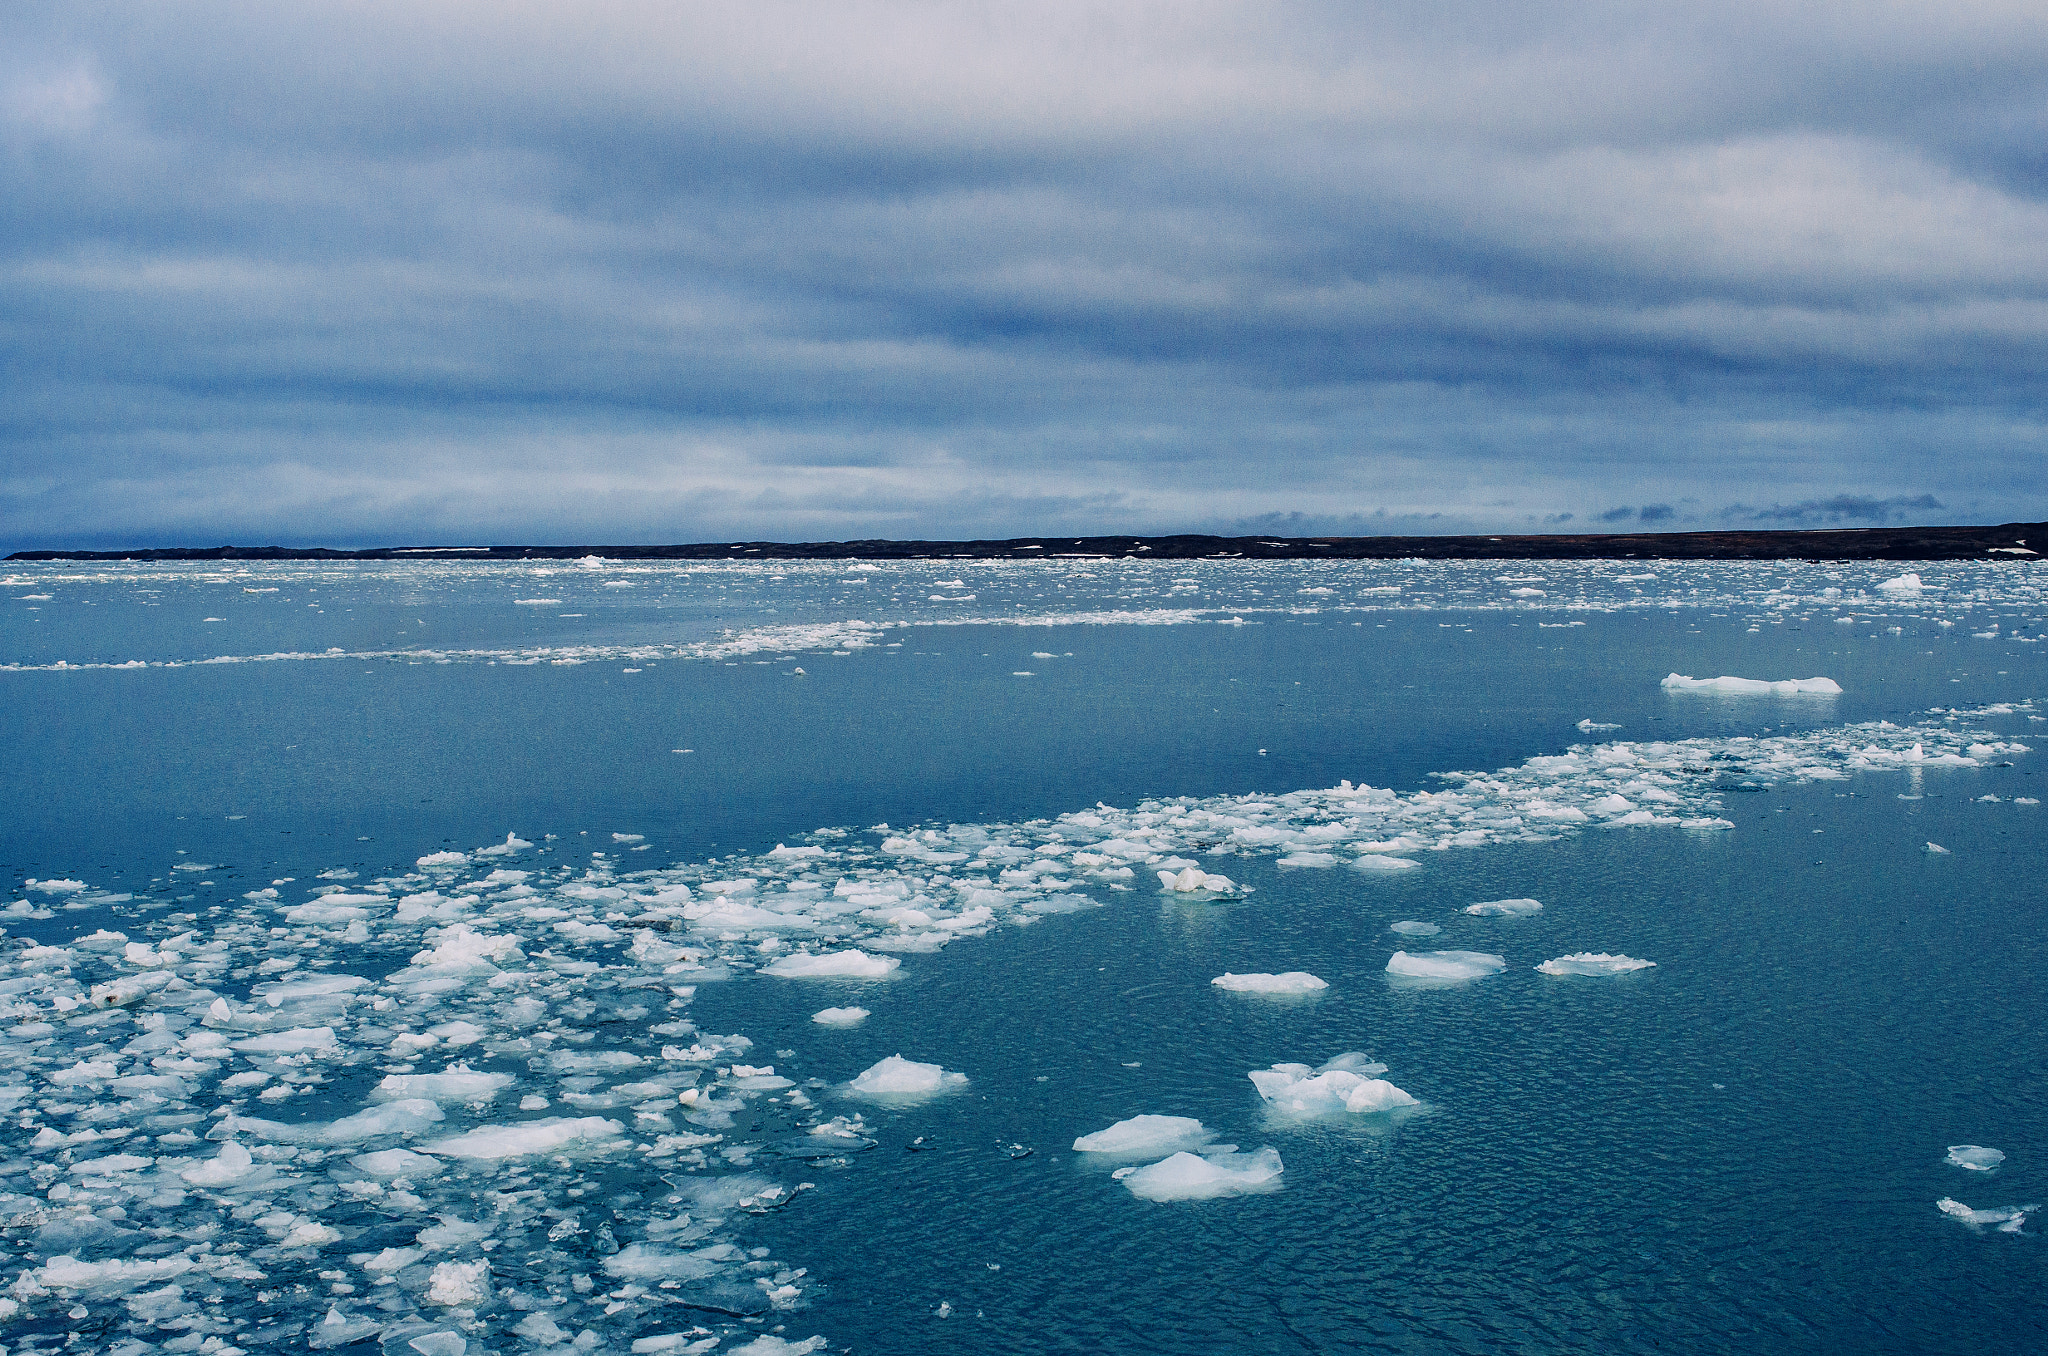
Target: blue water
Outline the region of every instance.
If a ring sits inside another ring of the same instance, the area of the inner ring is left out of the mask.
[[[196,1000],[156,997],[87,1021],[21,1000],[13,1022],[48,1022],[0,1171],[0,1220],[92,1204],[99,1225],[17,1224],[12,1278],[60,1256],[123,1257],[211,1216],[262,1259],[263,1281],[210,1278],[238,1343],[303,1349],[306,1323],[337,1303],[395,1356],[440,1330],[491,1351],[547,1346],[512,1326],[539,1311],[613,1349],[700,1323],[730,1351],[763,1331],[856,1351],[2036,1349],[2042,1336],[2039,1239],[1943,1216],[1937,1198],[1983,1208],[2046,1202],[2039,885],[2038,754],[1918,772],[1872,772],[1718,796],[1732,830],[1616,829],[1422,854],[1407,873],[1290,868],[1257,851],[1204,860],[1252,892],[1197,901],[1160,895],[1141,866],[1128,888],[1080,884],[1097,905],[914,953],[883,983],[712,979],[665,1003],[670,1019],[752,1038],[751,1056],[807,1088],[809,1108],[761,1096],[736,1113],[724,1144],[772,1145],[826,1116],[861,1112],[874,1147],[835,1164],[755,1154],[699,1169],[815,1183],[784,1210],[736,1218],[714,1237],[768,1249],[802,1296],[748,1319],[673,1305],[696,1281],[621,1299],[590,1241],[600,1198],[622,1243],[674,1211],[639,1159],[512,1159],[434,1179],[463,1197],[329,1201],[348,1163],[293,1160],[276,1202],[345,1236],[295,1250],[234,1215],[235,1194],[151,1207],[220,1108],[297,1124],[351,1113],[385,1069],[442,1067],[369,1048],[396,1029],[364,1004],[317,1018],[343,1038],[319,1093],[268,1105],[218,1084],[233,1059],[160,1106],[88,1081],[60,1091],[37,1080],[151,1029],[203,1030]],[[597,864],[600,875],[760,852],[836,825],[870,846],[905,826],[1015,824],[1162,798],[1278,794],[1351,780],[1408,793],[1592,742],[1780,737],[2039,696],[2042,614],[2036,567],[1929,566],[1922,595],[1878,591],[1895,568],[1798,566],[1568,567],[1048,563],[519,571],[493,567],[16,569],[0,619],[0,739],[11,790],[0,839],[6,881],[78,880],[72,895],[17,889],[8,935],[59,944],[107,926],[139,939],[254,923],[200,979],[240,1006],[272,954],[387,984],[444,918],[362,940],[277,916],[334,872],[397,880],[423,855],[522,837],[536,846],[474,868]],[[1281,1151],[1282,1190],[1222,1201],[1145,1203],[1066,1149],[1074,1137],[1140,1112],[1198,1116],[1226,1142]],[[567,1241],[432,1253],[380,1288],[352,1257],[409,1242],[438,1212],[518,1178],[583,1221]],[[1306,1126],[1270,1122],[1245,1072],[1356,1049],[1423,1104],[1415,1113]],[[24,1288],[6,1342],[79,1326],[98,1350],[205,1330],[133,1300],[189,1273],[129,1285]],[[662,991],[605,986],[635,970],[622,941],[587,943],[591,998],[550,989],[551,1011],[651,1060]],[[32,1146],[37,1133],[113,1123],[114,1110],[163,1141],[145,1166],[51,1202],[93,1148]],[[906,1108],[857,1107],[835,1089],[896,1052],[969,1074],[967,1091]],[[1505,972],[1450,989],[1391,986],[1387,956],[1425,946],[1501,953]],[[1668,673],[1835,678],[1841,697],[1713,698],[1659,687]],[[491,1260],[500,1298],[454,1307],[423,1298],[434,1257]],[[1307,969],[1331,987],[1304,1001],[1219,993],[1215,974]],[[1531,967],[1576,951],[1627,951],[1657,968],[1612,979],[1552,980]],[[563,1070],[485,1042],[464,1048],[474,1070],[501,1070],[562,1102]],[[1991,737],[2026,742],[2042,724],[2025,706],[1966,718]],[[1535,919],[1470,919],[1463,904],[1518,895],[1546,902]],[[810,1023],[818,1007],[858,1001],[874,1015],[845,1032]],[[1963,1142],[2007,1153],[1989,1175],[1942,1163]],[[536,956],[556,933],[495,911]],[[519,1120],[512,1096],[446,1127]],[[1395,918],[1442,924],[1424,944],[1385,931]],[[81,954],[79,987],[123,971]]]

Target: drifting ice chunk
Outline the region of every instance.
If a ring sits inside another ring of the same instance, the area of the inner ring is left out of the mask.
[[[1218,893],[1234,891],[1237,886],[1225,876],[1204,873],[1199,867],[1189,866],[1177,872],[1162,870],[1156,872],[1164,890],[1181,893],[1204,891]]]
[[[1666,690],[1691,691],[1705,691],[1749,695],[1841,695],[1842,689],[1838,683],[1826,677],[1792,680],[1756,680],[1725,675],[1705,680],[1673,673],[1661,681]]]
[[[457,1064],[438,1074],[390,1075],[384,1078],[371,1093],[371,1100],[381,1102],[412,1098],[424,1098],[440,1103],[473,1103],[490,1101],[513,1082],[512,1074],[497,1072],[474,1072],[464,1065]]]
[[[2006,1156],[2002,1151],[1993,1148],[1971,1145],[1948,1146],[1945,1162],[1951,1165],[1977,1171],[1990,1171],[2001,1165]]]
[[[424,868],[449,868],[467,864],[469,858],[463,852],[443,851],[426,855],[417,859],[417,865]]]
[[[855,1077],[848,1086],[848,1091],[855,1096],[892,1103],[906,1103],[920,1101],[965,1086],[968,1081],[966,1074],[944,1070],[940,1065],[906,1060],[899,1054],[882,1059]]]
[[[1943,1198],[1935,1203],[1942,1213],[1972,1226],[1998,1225],[2000,1232],[2019,1233],[2027,1216],[2040,1208],[2036,1205],[2030,1205],[1977,1210],[1951,1198]]]
[[[1534,968],[1541,973],[1554,976],[1600,976],[1617,975],[1647,968],[1655,968],[1655,962],[1605,953],[1576,953],[1546,961]]]
[[[1442,931],[1439,925],[1418,920],[1401,920],[1390,924],[1389,930],[1401,935],[1420,937],[1436,935]]]
[[[434,1102],[422,1099],[410,1099],[391,1103],[328,1123],[315,1122],[290,1124],[233,1116],[225,1118],[218,1134],[240,1130],[266,1140],[298,1144],[344,1145],[385,1135],[412,1134],[444,1119],[444,1114]]]
[[[778,977],[816,979],[873,979],[886,977],[899,968],[901,961],[897,958],[872,955],[856,948],[832,953],[790,955],[764,968],[761,973]]]
[[[1278,859],[1278,865],[1284,866],[1312,868],[1327,868],[1335,866],[1338,860],[1333,854],[1319,852],[1304,851],[1291,853]]]
[[[1932,841],[1927,841],[1923,850],[1926,854],[1935,855],[1950,855],[1950,850]]]
[[[233,1042],[233,1048],[239,1052],[256,1054],[331,1053],[338,1054],[340,1049],[332,1027],[296,1028]]]
[[[1418,1105],[1416,1099],[1387,1081],[1365,1076],[1363,1069],[1384,1073],[1384,1066],[1367,1063],[1359,1071],[1328,1066],[1313,1073],[1304,1065],[1283,1063],[1248,1074],[1263,1099],[1277,1110],[1301,1116],[1318,1116],[1342,1113],[1367,1115]],[[1352,1056],[1340,1056],[1340,1060],[1349,1062]]]
[[[474,1308],[490,1297],[489,1272],[490,1264],[486,1259],[469,1262],[448,1261],[438,1264],[431,1273],[426,1297],[430,1303],[453,1307]]]
[[[1214,1134],[1196,1118],[1150,1114],[1142,1114],[1115,1123],[1103,1130],[1078,1137],[1072,1145],[1074,1151],[1123,1158],[1153,1158],[1178,1151],[1197,1148],[1213,1139]]]
[[[1204,1158],[1188,1152],[1179,1152],[1159,1162],[1137,1170],[1124,1177],[1124,1184],[1135,1196],[1152,1201],[1204,1200],[1278,1190],[1284,1166],[1276,1150],[1266,1146],[1254,1152],[1219,1154]]]
[[[1386,972],[1399,977],[1444,980],[1466,980],[1498,973],[1507,966],[1504,958],[1494,954],[1457,950],[1410,954],[1404,951],[1397,951],[1386,964]]]
[[[1408,859],[1382,854],[1368,854],[1355,859],[1350,865],[1355,869],[1369,871],[1400,871],[1417,868],[1419,864]]]
[[[1212,985],[1233,992],[1275,995],[1299,995],[1322,991],[1328,987],[1327,982],[1307,972],[1288,972],[1279,974],[1237,974],[1227,973],[1212,980]]]
[[[483,1126],[468,1133],[420,1146],[425,1153],[472,1160],[494,1160],[548,1152],[599,1142],[618,1136],[624,1128],[620,1122],[599,1117],[580,1118],[548,1118],[507,1125]]]
[[[403,1149],[392,1149],[355,1156],[349,1160],[352,1166],[370,1176],[382,1178],[424,1178],[436,1175],[443,1171],[445,1166],[435,1158]]]
[[[1538,900],[1522,898],[1479,902],[1465,907],[1462,911],[1469,915],[1481,917],[1529,917],[1541,912],[1543,907]]]
[[[256,1170],[253,1159],[247,1148],[231,1140],[224,1143],[216,1157],[186,1170],[180,1175],[189,1184],[204,1188],[218,1188],[242,1180]]]
[[[1876,586],[1879,591],[1888,593],[1918,595],[1924,588],[1923,582],[1917,573],[1907,573],[1882,582]]]
[[[852,1006],[850,1007],[829,1007],[814,1014],[811,1020],[816,1024],[836,1028],[848,1028],[859,1025],[870,1015],[870,1011],[864,1007]]]

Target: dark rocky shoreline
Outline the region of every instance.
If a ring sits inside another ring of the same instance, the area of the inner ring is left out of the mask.
[[[574,559],[594,555],[616,560],[805,559],[998,559],[1090,557],[1180,559],[1721,559],[1878,560],[2027,559],[2048,547],[2048,523],[2013,523],[1999,526],[1900,527],[1805,531],[1749,531],[1575,535],[1308,537],[1135,536],[954,541],[871,540],[805,543],[756,542],[659,545],[420,547],[353,550],[277,547],[158,548],[106,551],[26,550],[5,557],[11,561],[213,561],[322,560],[336,561]]]

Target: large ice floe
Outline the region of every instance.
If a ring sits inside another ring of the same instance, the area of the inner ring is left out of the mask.
[[[1723,831],[1719,797],[1734,789],[1993,764],[2026,752],[1953,711],[1904,727],[1875,722],[1767,738],[1590,744],[1497,771],[1450,773],[1411,793],[1360,785],[1095,807],[1044,820],[825,831],[757,854],[636,869],[635,842],[572,864],[518,836],[465,851],[438,851],[373,880],[351,869],[254,890],[202,913],[109,890],[84,871],[54,872],[0,912],[37,935],[0,946],[0,1104],[9,1171],[0,1175],[0,1230],[31,1244],[0,1265],[0,1288],[23,1321],[67,1323],[146,1350],[329,1349],[374,1342],[393,1354],[553,1348],[683,1350],[699,1343],[805,1346],[810,1274],[746,1237],[753,1217],[797,1205],[820,1174],[853,1166],[876,1141],[841,1096],[871,1096],[869,1115],[963,1086],[963,1074],[901,1058],[797,1078],[798,1056],[768,1062],[746,1035],[705,1030],[691,1016],[700,986],[758,974],[868,1003],[921,954],[1002,928],[1108,904],[1199,868],[1203,898],[1224,859],[1313,855],[1424,871],[1437,853],[1596,831]],[[1123,1184],[1147,1200],[1185,1200],[1277,1189],[1279,1155],[1211,1143],[1156,1140]],[[1279,1097],[1354,1118],[1400,1107],[1369,1061],[1342,1067],[1268,1069]],[[1490,974],[1502,963],[1488,952],[1407,956],[1425,976]],[[819,1012],[818,1028],[855,1019],[843,1006]],[[1468,905],[1480,917],[1528,911]],[[805,1024],[828,1047],[845,1037]]]
[[[1950,1165],[1974,1171],[1988,1172],[1997,1169],[2007,1157],[2002,1150],[1974,1145],[1952,1145],[1947,1148],[1945,1162]]]
[[[1662,688],[1674,691],[1697,691],[1743,695],[1793,696],[1798,695],[1840,695],[1843,689],[1834,680],[1824,677],[1801,679],[1761,680],[1723,675],[1715,678],[1701,679],[1673,672],[1662,680]]]
[[[1388,1069],[1361,1053],[1351,1052],[1337,1056],[1315,1068],[1300,1063],[1278,1063],[1265,1070],[1254,1070],[1247,1075],[1270,1110],[1292,1118],[1339,1118],[1376,1115],[1420,1105],[1413,1096],[1378,1076]]]
[[[1453,982],[1475,979],[1499,973],[1506,968],[1505,958],[1495,954],[1461,950],[1447,950],[1411,954],[1405,951],[1396,951],[1384,967],[1389,975],[1402,979]]]
[[[1538,972],[1552,976],[1615,976],[1655,967],[1655,962],[1615,954],[1583,952],[1550,959],[1534,967]]]

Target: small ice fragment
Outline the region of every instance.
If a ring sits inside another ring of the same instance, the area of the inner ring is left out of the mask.
[[[1248,1075],[1264,1101],[1280,1111],[1303,1116],[1323,1116],[1341,1113],[1367,1115],[1418,1105],[1415,1098],[1387,1081],[1367,1076],[1367,1072],[1385,1072],[1385,1066],[1366,1062],[1354,1068],[1333,1067],[1340,1062],[1349,1063],[1360,1056],[1341,1056],[1314,1073],[1302,1064],[1275,1064],[1271,1069],[1254,1071]]]
[[[444,1170],[444,1165],[435,1158],[403,1149],[391,1149],[354,1156],[349,1161],[353,1167],[369,1176],[381,1178],[422,1178],[434,1176]]]
[[[425,1333],[411,1339],[407,1345],[422,1356],[464,1356],[467,1344],[465,1339],[459,1334],[443,1330]]]
[[[582,1118],[548,1118],[505,1125],[485,1125],[461,1135],[421,1145],[426,1153],[470,1160],[487,1161],[557,1151],[578,1145],[599,1142],[618,1136],[624,1128],[621,1122],[598,1117]]]
[[[381,1102],[412,1098],[426,1098],[436,1102],[470,1104],[490,1101],[513,1082],[512,1074],[497,1072],[473,1072],[465,1065],[457,1064],[438,1074],[388,1075],[370,1093],[371,1100]]]
[[[1441,932],[1440,926],[1429,922],[1413,920],[1401,920],[1390,924],[1389,930],[1405,936],[1423,937],[1436,935]]]
[[[1998,1149],[1972,1145],[1948,1145],[1945,1162],[1951,1165],[1976,1171],[1990,1171],[1997,1168],[2007,1156]]]
[[[811,1019],[814,1023],[827,1027],[840,1028],[848,1028],[859,1025],[870,1015],[870,1011],[864,1007],[852,1006],[848,1007],[829,1007],[814,1014]]]
[[[1923,850],[1927,855],[1950,855],[1950,850],[1932,841],[1927,841]]]
[[[893,956],[877,956],[855,948],[837,952],[812,954],[798,953],[783,958],[764,968],[760,973],[777,977],[811,979],[874,979],[886,977],[899,968],[901,961]]]
[[[1278,1190],[1284,1166],[1278,1152],[1269,1146],[1250,1153],[1223,1153],[1205,1157],[1184,1151],[1130,1173],[1122,1179],[1126,1188],[1141,1199],[1164,1202],[1213,1199]]]
[[[219,1152],[213,1159],[204,1161],[180,1174],[186,1183],[203,1188],[216,1188],[234,1183],[248,1176],[255,1170],[252,1156],[247,1148],[232,1140],[223,1143]]]
[[[1609,976],[1655,967],[1655,962],[1631,958],[1624,955],[1601,953],[1576,953],[1543,962],[1535,968],[1538,972],[1553,976]]]
[[[1356,859],[1350,864],[1354,869],[1366,871],[1400,871],[1417,868],[1419,864],[1411,860],[1384,854],[1367,854]]]
[[[1879,591],[1898,594],[1918,594],[1925,588],[1918,573],[1907,573],[1879,583],[1876,587]]]
[[[1470,951],[1453,950],[1411,954],[1398,950],[1388,961],[1385,972],[1398,977],[1440,980],[1467,980],[1497,973],[1506,968],[1506,959],[1497,955]]]
[[[1971,1226],[1998,1225],[2001,1232],[2019,1233],[2027,1216],[2040,1208],[2036,1205],[2030,1205],[1985,1209],[1973,1209],[1952,1198],[1943,1198],[1935,1203],[1942,1213]]]
[[[1179,893],[1203,891],[1217,893],[1234,891],[1236,887],[1227,877],[1206,873],[1196,866],[1190,866],[1178,871],[1161,870],[1156,873],[1164,890]]]
[[[1481,902],[1466,906],[1462,911],[1469,915],[1481,917],[1530,917],[1542,911],[1543,906],[1537,899],[1507,899]]]
[[[465,853],[450,851],[442,851],[425,855],[417,859],[417,865],[424,868],[447,868],[464,865],[469,861]]]
[[[1279,974],[1237,974],[1227,973],[1212,980],[1213,986],[1234,992],[1274,995],[1298,995],[1318,992],[1328,987],[1327,982],[1307,972],[1288,972]]]
[[[427,1298],[430,1303],[453,1307],[473,1308],[483,1303],[491,1294],[489,1282],[489,1263],[486,1259],[467,1262],[450,1261],[437,1264],[430,1276]],[[459,1345],[449,1356],[461,1356]]]
[[[1115,1123],[1102,1130],[1078,1137],[1072,1144],[1074,1151],[1118,1158],[1155,1158],[1161,1155],[1200,1147],[1215,1137],[1198,1119],[1180,1116],[1141,1114]]]
[[[1843,689],[1834,680],[1824,677],[1801,679],[1769,680],[1749,679],[1724,675],[1704,680],[1671,672],[1660,684],[1664,689],[1675,691],[1703,691],[1744,695],[1840,695]]]
[[[1585,733],[1591,733],[1612,730],[1621,728],[1620,724],[1596,722],[1590,718],[1584,718],[1576,723],[1576,728]]]
[[[966,1074],[946,1070],[937,1064],[908,1061],[898,1054],[882,1059],[855,1077],[848,1086],[850,1095],[893,1103],[905,1103],[922,1100],[965,1086],[968,1081]]]

